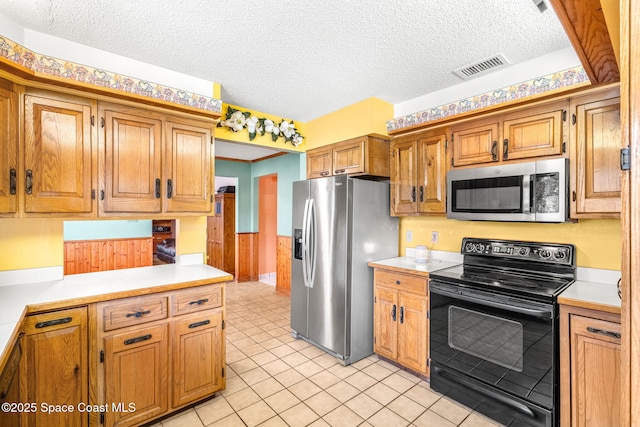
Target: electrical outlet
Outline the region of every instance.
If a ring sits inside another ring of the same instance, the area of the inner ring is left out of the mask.
[[[412,231],[410,230],[406,232],[406,241],[408,242],[412,242],[413,236]]]
[[[432,231],[431,234],[431,242],[434,243],[438,243],[439,239],[439,233],[436,231]]]

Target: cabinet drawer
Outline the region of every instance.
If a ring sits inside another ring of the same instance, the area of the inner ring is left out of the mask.
[[[102,311],[104,321],[103,330],[108,331],[167,318],[168,317],[167,300],[167,296],[144,296],[111,301],[105,304],[101,304],[99,310]]]
[[[375,270],[374,282],[378,286],[382,286],[391,287],[399,291],[417,293],[415,294],[426,295],[427,293],[427,277],[415,276],[391,271],[381,270]]]
[[[215,285],[211,286],[206,286],[199,289],[177,292],[171,296],[172,313],[174,316],[194,312],[205,310],[222,306],[222,287],[219,285]]]

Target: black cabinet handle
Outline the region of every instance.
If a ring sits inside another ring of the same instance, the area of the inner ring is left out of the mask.
[[[392,310],[392,320],[395,321],[396,321],[396,306],[394,303]]]
[[[172,198],[173,189],[172,180],[173,179],[168,179],[167,182],[167,198]]]
[[[152,337],[151,333],[146,335],[130,339],[124,341],[124,345],[129,345],[145,341],[150,340]]]
[[[127,318],[132,317],[140,318],[144,315],[149,314],[152,312],[149,310],[145,310],[147,311],[137,311],[133,313],[129,313],[127,314],[126,315]]]
[[[403,324],[404,322],[404,307],[401,307],[400,310],[400,323]]]
[[[189,305],[201,305],[209,301],[208,297],[203,299],[201,299],[194,301],[189,302]]]
[[[101,190],[100,193],[100,200],[104,200],[105,196],[105,194],[104,190]]]
[[[621,339],[621,334],[616,332],[613,332],[601,329],[590,327],[586,327],[587,331],[593,333],[602,335],[607,336],[612,338]]]
[[[32,194],[33,182],[33,173],[31,169],[27,169],[26,172],[25,190],[26,194],[30,195]]]
[[[414,186],[412,187],[411,196],[411,201],[414,202],[416,201],[416,187]]]
[[[339,170],[335,170],[334,173],[337,174],[341,174],[345,172],[345,169],[337,169]]]
[[[160,189],[161,181],[158,177],[155,181],[155,198],[159,199],[161,196]]]
[[[491,148],[492,160],[494,161],[498,160],[497,149],[497,141],[494,140],[492,143]]]
[[[509,141],[508,139],[504,139],[503,144],[503,160],[504,160],[508,159],[508,155],[509,151],[508,147]]]
[[[420,202],[424,202],[424,186],[421,185],[419,188],[419,196]]]
[[[15,195],[17,190],[17,172],[15,168],[11,168],[10,171],[10,193],[11,195]]]
[[[59,325],[69,323],[72,321],[72,317],[65,317],[67,318],[62,318],[48,321],[40,322],[36,323],[35,327],[38,329],[43,328]]]
[[[192,329],[195,328],[202,326],[204,326],[210,324],[210,320],[203,320],[205,321],[196,322],[188,325],[188,328]]]

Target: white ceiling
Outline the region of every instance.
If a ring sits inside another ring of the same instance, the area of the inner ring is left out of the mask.
[[[222,84],[222,101],[282,117],[305,122],[372,96],[396,104],[463,82],[452,71],[501,52],[513,65],[569,47],[570,43],[552,9],[541,14],[533,0],[368,0],[315,0],[311,3],[292,0],[271,0],[238,2],[215,0],[193,0],[178,2],[166,0],[105,1],[100,0],[0,0],[0,14],[30,29]]]

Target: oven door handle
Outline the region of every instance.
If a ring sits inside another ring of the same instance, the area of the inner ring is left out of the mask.
[[[550,310],[520,307],[480,298],[472,296],[449,291],[441,289],[435,289],[430,286],[430,293],[434,293],[452,298],[500,309],[542,319],[552,319],[552,313]]]
[[[447,379],[460,385],[470,388],[476,392],[510,407],[519,412],[532,418],[536,418],[536,414],[527,406],[508,397],[497,393],[490,390],[479,387],[455,374],[437,367],[432,367],[438,374]]]

